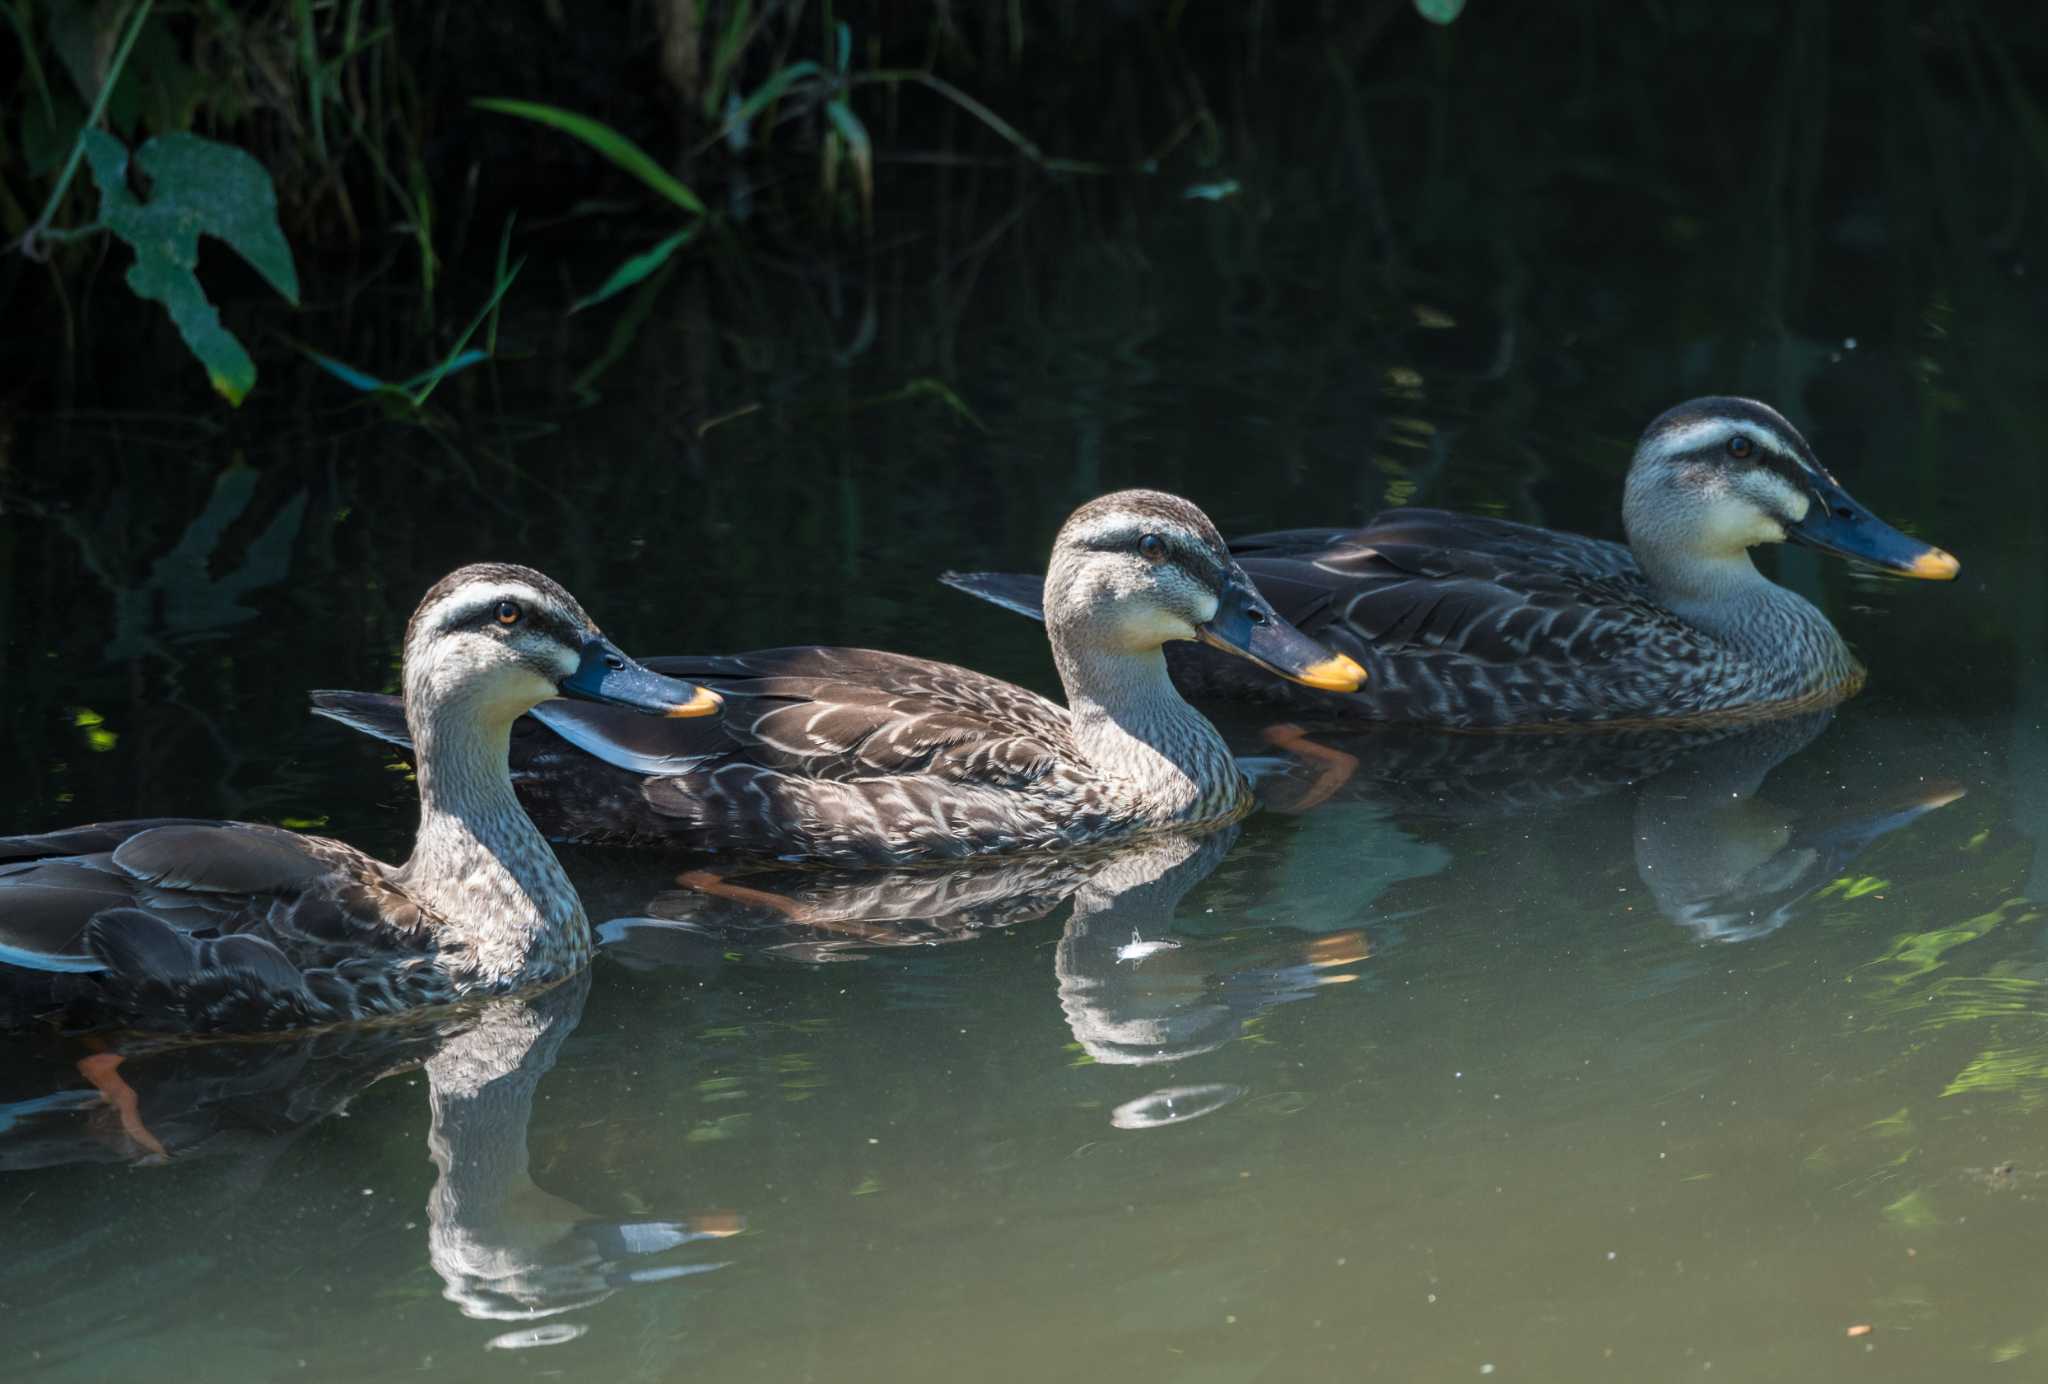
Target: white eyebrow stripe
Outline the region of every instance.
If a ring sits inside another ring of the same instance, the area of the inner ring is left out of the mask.
[[[1718,447],[1737,435],[1748,437],[1759,447],[1807,472],[1812,470],[1805,461],[1774,427],[1752,420],[1723,417],[1709,417],[1692,422],[1664,433],[1643,446],[1643,460],[1654,464],[1667,462],[1686,454]]]
[[[439,599],[418,617],[417,629],[433,631],[443,629],[451,618],[458,615],[466,616],[502,601],[510,600],[533,610],[549,609],[552,603],[535,588],[523,582],[504,581],[462,586]]]
[[[1155,531],[1135,516],[1110,514],[1106,515],[1069,535],[1071,541],[1080,546],[1093,546],[1116,540],[1135,540],[1142,532]]]

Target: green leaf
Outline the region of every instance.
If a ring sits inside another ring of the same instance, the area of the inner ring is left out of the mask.
[[[1416,11],[1425,19],[1439,25],[1450,25],[1459,15],[1465,6],[1466,0],[1415,0]]]
[[[584,404],[596,402],[600,396],[593,386],[606,372],[627,354],[652,312],[653,306],[677,266],[672,262],[644,283],[615,321],[605,350],[576,376],[569,387]]]
[[[597,120],[556,107],[538,103],[492,98],[474,100],[475,107],[533,121],[553,128],[578,139],[676,205],[698,216],[708,215],[704,205],[693,192],[666,171],[627,137]]]
[[[405,382],[401,387],[415,409],[422,407],[441,381],[449,375],[483,357],[466,349],[471,338],[493,314],[523,267],[523,258],[501,272],[493,291],[483,308],[469,326],[457,339],[446,358],[438,365],[423,374]]]
[[[419,373],[391,388],[409,398],[418,392],[420,403],[441,380],[491,358],[484,350],[473,348],[459,350],[437,365]]]
[[[863,123],[843,100],[835,98],[827,103],[826,110],[829,119],[845,143],[858,179],[864,220],[871,220],[873,199],[873,163],[870,139]]]
[[[736,0],[729,8],[725,26],[714,50],[709,80],[705,85],[703,112],[707,118],[713,117],[724,102],[726,87],[744,52],[753,29],[752,0]]]
[[[137,200],[128,182],[129,153],[116,138],[94,128],[83,135],[86,158],[101,195],[99,222],[136,252],[125,279],[137,296],[164,304],[188,347],[206,368],[214,389],[238,406],[256,380],[255,366],[238,340],[226,330],[195,276],[200,233],[226,242],[287,300],[297,306],[300,291],[290,249],[278,224],[275,190],[263,166],[243,150],[184,132],[148,140],[136,153],[133,161],[150,182],[148,201]]]
[[[639,283],[666,262],[673,253],[694,238],[699,228],[694,225],[668,237],[646,251],[624,261],[597,291],[576,300],[569,309],[572,313],[602,302]]]
[[[396,391],[396,387],[385,381],[338,360],[308,348],[300,347],[303,352],[318,366],[357,391],[365,393]]]
[[[795,83],[804,78],[819,75],[821,70],[816,62],[802,60],[787,66],[770,76],[759,89],[735,106],[728,114],[724,122],[725,137],[735,150],[743,150],[748,142],[748,129],[753,119],[780,97]]]

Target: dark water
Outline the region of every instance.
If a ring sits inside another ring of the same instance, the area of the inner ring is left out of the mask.
[[[1359,90],[1300,66],[1287,115],[1239,134],[1225,200],[1182,196],[1195,175],[1048,187],[1004,173],[961,174],[931,191],[951,221],[872,263],[679,275],[587,403],[570,388],[611,329],[515,317],[504,364],[451,382],[428,423],[385,420],[281,357],[242,416],[220,417],[149,321],[87,406],[13,418],[0,523],[0,828],[177,811],[280,820],[401,853],[410,786],[384,754],[303,713],[307,687],[392,687],[402,621],[431,579],[476,557],[532,562],[564,580],[625,647],[650,653],[846,641],[940,656],[1051,689],[1040,634],[935,585],[938,569],[1035,563],[1070,506],[1110,486],[1145,482],[1195,497],[1227,532],[1362,519],[1387,503],[1438,503],[1611,535],[1633,434],[1662,407],[1702,392],[1753,393],[1785,408],[1861,500],[1963,559],[1954,586],[1899,585],[1790,551],[1763,560],[1829,611],[1873,670],[1869,691],[1830,717],[1698,745],[1353,736],[1362,773],[1330,804],[1257,816],[1232,837],[969,880],[796,880],[810,923],[709,907],[656,858],[566,854],[614,944],[586,980],[441,1030],[154,1054],[123,1068],[169,1160],[149,1158],[50,1038],[9,1040],[0,1133],[0,1371],[12,1378],[576,1377],[638,1379],[1964,1378],[2048,1355],[2039,1248],[2048,1219],[2048,707],[2041,481],[2048,375],[2031,219],[2000,201],[2033,173],[2007,125],[1888,49],[1811,93],[1809,58],[1719,67],[1757,99],[1681,139],[1654,119],[1594,157],[1518,137],[1534,104],[1597,88],[1599,121],[1699,100],[1709,75],[1609,92],[1593,49],[1586,70],[1513,96],[1483,54]],[[399,288],[311,309],[360,344],[401,309]],[[1123,959],[1133,935],[1178,946]]]

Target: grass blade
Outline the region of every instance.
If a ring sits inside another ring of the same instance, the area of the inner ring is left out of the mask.
[[[735,150],[743,150],[748,142],[748,128],[755,117],[784,94],[795,83],[807,77],[819,75],[821,70],[816,62],[802,60],[785,67],[771,76],[751,95],[737,104],[727,116],[724,123],[724,135]]]
[[[318,366],[350,387],[362,393],[372,394],[391,391],[393,387],[387,382],[333,358],[303,346],[298,346],[299,350]]]
[[[516,216],[508,216],[502,228],[495,268],[495,281],[502,281],[507,278],[510,242]],[[491,311],[485,339],[484,351],[488,355],[495,355],[497,350],[497,340],[499,320],[496,308]]]
[[[666,199],[698,217],[708,215],[705,205],[693,192],[664,169],[628,138],[601,122],[576,113],[545,104],[497,98],[480,98],[471,103],[479,109],[510,115],[545,125],[578,139]]]
[[[864,125],[843,100],[835,98],[826,104],[827,116],[845,143],[858,179],[864,225],[871,225],[873,200],[873,163],[870,139]]]
[[[413,391],[424,385],[430,386],[427,392],[431,392],[431,385],[470,366],[490,358],[489,353],[477,348],[459,351],[446,361],[405,381],[394,387],[397,392],[411,399]]]
[[[421,407],[441,381],[448,375],[474,362],[464,354],[469,340],[493,313],[517,277],[524,263],[523,259],[513,265],[500,279],[485,306],[458,339],[446,359],[423,377],[416,377],[419,387],[413,388],[415,381],[407,381],[406,395],[415,408]]]
[[[1016,149],[1027,158],[1049,172],[1099,174],[1107,171],[1103,165],[1086,161],[1047,157],[1039,146],[981,102],[947,81],[921,69],[882,69],[851,75],[848,84],[899,84],[907,82],[920,85],[954,103]]]
[[[577,300],[569,307],[572,313],[600,303],[637,284],[663,265],[673,253],[694,238],[699,229],[700,222],[668,237],[646,251],[624,261],[596,291]]]

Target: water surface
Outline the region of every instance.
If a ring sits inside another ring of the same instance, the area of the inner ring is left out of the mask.
[[[1834,89],[1829,167],[1792,216],[1753,180],[1788,128],[1785,89],[1724,134],[1743,159],[1624,149],[1606,170],[1498,149],[1516,107],[1471,104],[1493,70],[1479,60],[1438,73],[1462,152],[1393,140],[1318,77],[1231,165],[1245,191],[1213,203],[1161,181],[1016,196],[1013,182],[949,186],[980,259],[942,253],[933,279],[840,265],[836,308],[770,276],[751,317],[714,289],[682,286],[590,403],[563,386],[593,344],[534,316],[507,329],[529,352],[458,383],[431,427],[367,414],[319,377],[279,366],[234,420],[123,383],[118,408],[60,408],[17,426],[0,530],[0,827],[206,811],[314,827],[395,854],[409,830],[409,783],[384,752],[303,714],[307,687],[392,687],[403,618],[436,575],[469,558],[530,561],[564,580],[625,647],[652,654],[828,640],[904,649],[1052,687],[1040,633],[935,585],[938,569],[1033,564],[1070,506],[1115,484],[1186,492],[1230,531],[1362,519],[1386,503],[1438,503],[1612,535],[1632,436],[1659,409],[1700,392],[1749,392],[1785,408],[1861,500],[1963,559],[1953,587],[1901,585],[1791,551],[1763,561],[1829,611],[1873,670],[1869,692],[1825,718],[1698,745],[1333,736],[1363,767],[1336,799],[1216,838],[960,880],[769,878],[808,909],[804,921],[705,901],[655,857],[565,852],[612,944],[585,980],[428,1029],[131,1059],[155,1158],[75,1074],[80,1047],[47,1035],[7,1040],[0,1148],[0,1368],[11,1378],[484,1378],[1022,1380],[1966,1378],[2048,1354],[2038,1249],[2048,1225],[2048,743],[2039,457],[2048,441],[2039,299],[2022,252],[1930,213],[1927,132],[1871,119],[1861,78]],[[1232,736],[1258,749],[1258,717],[1223,709]],[[1369,193],[1394,244],[1358,231]],[[913,389],[941,378],[974,417]],[[1399,85],[1368,98],[1414,115]]]

